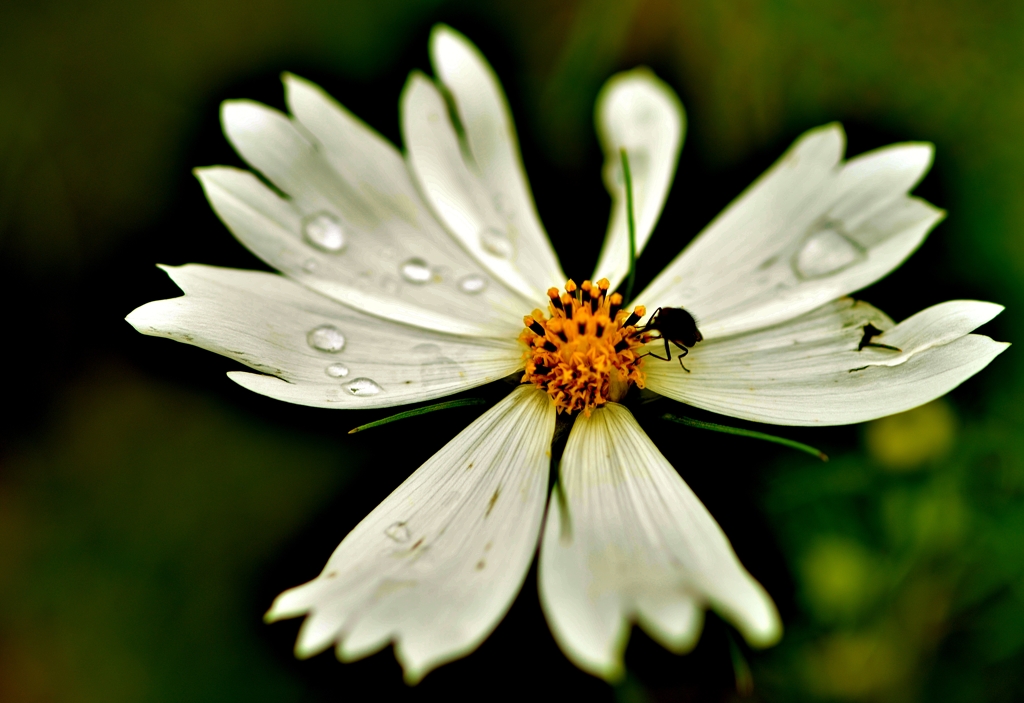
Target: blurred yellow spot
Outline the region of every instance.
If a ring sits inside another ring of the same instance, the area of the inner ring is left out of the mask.
[[[825,622],[832,622],[854,618],[863,612],[874,600],[880,589],[882,569],[876,556],[856,541],[839,537],[826,537],[816,541],[803,557],[800,566],[804,596],[808,605],[818,619]]]
[[[803,674],[809,689],[820,697],[873,701],[902,699],[892,694],[902,689],[913,672],[915,653],[903,646],[897,632],[880,630],[874,632],[837,633],[819,641],[805,652]]]
[[[920,468],[929,461],[944,456],[951,446],[956,432],[956,419],[948,403],[941,399],[912,410],[873,421],[867,425],[865,437],[868,452],[883,468],[896,472],[912,471]]]

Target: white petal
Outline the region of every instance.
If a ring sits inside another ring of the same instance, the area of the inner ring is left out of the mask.
[[[509,285],[534,299],[545,300],[544,290],[565,283],[565,277],[539,219],[526,180],[511,115],[496,76],[475,47],[452,29],[439,25],[431,35],[431,56],[436,72],[451,95],[465,139],[461,145],[442,93],[424,75],[412,73],[402,96],[402,125],[409,161],[427,199],[446,226],[480,262]]]
[[[626,217],[626,197],[620,150],[625,149],[628,156],[633,190],[637,256],[642,252],[658,220],[673,180],[682,144],[685,124],[685,113],[674,91],[647,69],[637,69],[613,76],[604,86],[598,98],[596,113],[597,129],[605,155],[604,180],[613,202],[608,231],[593,279],[609,278],[613,291],[628,274],[630,260],[628,227]]]
[[[238,372],[228,373],[233,380],[256,392],[290,402],[326,408],[365,408],[393,406],[444,396],[500,379],[522,367],[522,350],[515,338],[501,339],[454,336],[391,322],[367,315],[310,290],[279,275],[195,265],[164,269],[187,295],[178,298],[152,302],[133,311],[127,319],[141,333],[178,340],[227,356],[270,376]],[[314,348],[314,342],[328,350]]]
[[[270,621],[309,613],[295,647],[298,656],[310,656],[337,642],[338,657],[347,662],[364,657],[392,642],[410,684],[419,680],[432,668],[473,651],[490,633],[508,610],[522,584],[535,551],[543,512],[555,416],[549,397],[531,387],[521,386],[456,437],[414,473],[344,538],[317,579],[279,595],[267,616]]]
[[[647,359],[644,366],[647,388],[679,401],[726,415],[761,422],[789,425],[833,425],[857,423],[908,410],[945,394],[982,369],[1009,345],[969,332],[999,314],[1003,306],[977,301],[951,301],[928,308],[894,327],[886,316],[868,304],[845,298],[780,326],[727,338],[706,340],[694,347],[684,361],[691,373],[686,373],[674,359],[670,362]],[[885,332],[870,341],[897,348],[860,347],[868,323]]]
[[[306,285],[340,301],[409,324],[459,333],[490,334],[519,328],[523,311],[536,303],[522,299],[487,273],[448,235],[425,206],[398,151],[311,84],[293,76],[285,76],[289,103],[302,125],[267,107],[250,101],[227,101],[221,109],[225,132],[240,154],[289,197],[284,200],[251,174],[227,168],[198,169],[197,174],[214,209],[239,240],[274,267]],[[317,228],[334,238],[314,245],[309,237]]]
[[[710,224],[637,299],[649,306],[682,306],[693,312],[706,339],[778,324],[877,281],[907,259],[944,214],[924,201],[905,195],[930,167],[934,148],[927,144],[900,144],[873,151],[841,164],[845,138],[838,124],[812,130],[799,139],[782,158]]]
[[[541,601],[553,632],[564,652],[581,668],[609,680],[622,674],[622,659],[631,621],[635,620],[655,639],[677,653],[691,649],[700,634],[703,608],[710,606],[737,626],[751,644],[765,647],[779,638],[782,628],[773,601],[740,563],[721,528],[624,407],[611,404],[576,419],[564,453],[543,536],[539,568]]]

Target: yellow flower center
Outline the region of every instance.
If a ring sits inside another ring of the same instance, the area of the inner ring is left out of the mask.
[[[643,341],[635,326],[646,313],[644,306],[637,306],[632,313],[621,310],[622,296],[617,293],[608,295],[609,281],[602,279],[595,284],[585,280],[578,288],[572,280],[568,281],[562,294],[554,287],[549,290],[548,317],[539,308],[523,318],[526,329],[519,337],[528,347],[523,383],[532,383],[547,392],[555,402],[559,413],[581,411],[588,415],[592,409],[622,398],[632,383],[643,389],[642,358],[635,353]]]

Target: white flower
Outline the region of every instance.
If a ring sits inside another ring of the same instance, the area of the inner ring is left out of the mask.
[[[635,328],[644,308],[619,312],[613,292],[631,267],[620,149],[626,149],[632,170],[637,250],[648,241],[669,190],[683,137],[683,110],[672,90],[643,68],[612,77],[598,99],[597,126],[606,155],[605,181],[614,205],[594,281],[550,298],[546,291],[567,281],[536,213],[520,158],[512,120],[497,78],[473,45],[449,28],[437,27],[429,44],[437,81],[413,72],[400,99],[406,157],[312,84],[290,74],[284,78],[290,117],[251,101],[228,101],[221,111],[226,134],[240,154],[286,197],[247,171],[214,166],[196,172],[215,211],[240,241],[285,276],[196,265],[165,269],[186,295],[141,306],[127,318],[140,332],[188,342],[243,362],[260,373],[230,372],[235,382],[274,399],[327,408],[378,408],[442,397],[527,370],[524,383],[474,422],[406,480],[343,540],[318,578],[277,597],[268,619],[307,615],[295,651],[305,657],[334,645],[342,661],[359,659],[393,642],[409,682],[480,645],[510,608],[540,542],[540,591],[544,610],[563,652],[584,670],[611,679],[621,674],[623,650],[632,621],[674,652],[694,645],[708,606],[733,623],[753,646],[769,645],[781,635],[780,619],[768,594],[743,568],[719,526],[622,405],[611,402],[634,382],[675,400],[745,420],[791,425],[830,425],[860,422],[912,408],[942,395],[983,368],[1008,346],[970,332],[1003,309],[991,303],[953,300],[930,308],[897,325],[873,306],[844,297],[889,273],[917,248],[944,213],[908,193],[932,163],[931,145],[901,143],[843,162],[844,136],[838,124],[811,130],[700,234],[636,299],[647,307],[686,307],[699,320],[704,339],[681,363],[638,359],[637,348],[652,337]],[[548,472],[557,409],[578,411],[549,501]],[[459,125],[454,124],[441,87],[450,94]],[[575,311],[573,324],[558,314],[560,305]]]

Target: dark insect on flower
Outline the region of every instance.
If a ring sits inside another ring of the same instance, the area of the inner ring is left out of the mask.
[[[703,340],[703,336],[698,329],[694,318],[685,308],[667,307],[659,307],[655,311],[647,324],[639,330],[645,337],[651,332],[657,332],[659,336],[650,339],[664,339],[666,357],[661,357],[653,352],[645,353],[658,359],[667,361],[671,359],[670,342],[683,351],[677,357],[683,369],[690,372],[682,363],[682,359],[689,353],[689,348]]]

